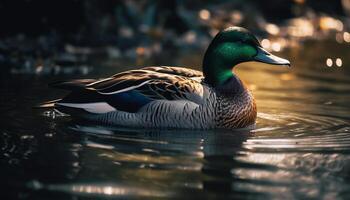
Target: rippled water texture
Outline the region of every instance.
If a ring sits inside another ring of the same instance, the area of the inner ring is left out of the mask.
[[[7,197],[45,199],[103,199],[107,197],[152,199],[159,198],[248,198],[252,199],[287,198],[307,199],[311,198],[342,199],[350,198],[350,79],[350,68],[347,47],[325,43],[309,44],[303,48],[296,48],[282,53],[291,60],[293,65],[293,69],[248,64],[240,67],[237,72],[248,85],[256,97],[259,111],[257,125],[255,129],[231,131],[136,130],[114,127],[105,127],[89,124],[76,123],[65,117],[47,117],[43,111],[33,110],[32,106],[39,102],[63,95],[62,91],[54,91],[47,88],[46,84],[55,80],[74,78],[69,76],[50,78],[20,76],[1,76],[0,127],[0,163],[1,189]],[[176,58],[170,58],[166,61],[170,63],[198,66],[201,61],[199,57],[187,54]],[[122,63],[115,66],[96,68],[94,74],[87,77],[111,74],[126,69]],[[338,57],[343,58],[343,66],[326,67],[327,57],[334,59]]]

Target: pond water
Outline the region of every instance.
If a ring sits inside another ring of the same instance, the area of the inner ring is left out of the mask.
[[[283,198],[302,199],[350,199],[350,62],[347,44],[335,44],[331,42],[310,42],[303,46],[284,51],[280,54],[291,60],[293,68],[289,69],[275,66],[264,66],[247,64],[237,69],[237,73],[248,85],[256,97],[258,108],[258,118],[256,128],[248,130],[225,131],[221,130],[203,131],[169,130],[136,130],[117,127],[107,127],[71,121],[69,117],[47,116],[45,111],[31,109],[39,102],[62,96],[64,92],[48,88],[46,84],[53,81],[81,77],[76,75],[43,76],[2,74],[0,88],[0,171],[2,196],[8,199],[14,198],[29,199],[105,199],[110,197],[124,199],[140,199],[177,198],[182,199],[205,198],[216,198],[279,199]],[[111,75],[119,71],[133,68],[136,64],[132,62],[105,61],[95,65],[93,73],[83,76],[85,78]],[[183,53],[173,57],[167,57],[162,60],[145,62],[152,64],[156,63],[199,66],[201,62],[199,53]],[[332,59],[332,67],[326,66],[327,57]],[[336,58],[342,59],[341,67],[337,66]]]

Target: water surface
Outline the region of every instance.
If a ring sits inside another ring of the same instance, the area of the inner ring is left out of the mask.
[[[350,80],[349,59],[346,55],[348,47],[344,45],[323,43],[312,43],[305,46],[285,51],[281,54],[290,59],[293,65],[292,69],[278,67],[249,65],[240,67],[236,72],[248,85],[256,97],[259,113],[256,127],[252,129],[231,131],[223,130],[201,131],[171,130],[142,130],[117,127],[107,127],[71,121],[69,117],[53,116],[42,110],[33,110],[32,106],[44,100],[60,97],[65,92],[50,89],[46,86],[49,82],[79,77],[80,75],[41,76],[1,74],[0,93],[0,173],[1,179],[0,186],[6,198],[41,199],[104,199],[109,197],[122,199],[193,198],[218,198],[222,199],[235,198],[262,199],[270,198],[315,199],[350,199]],[[136,63],[115,61],[112,63],[104,61],[94,65],[94,73],[82,76],[86,78],[110,75],[119,71],[133,68]],[[162,63],[195,66],[201,66],[199,54],[184,54],[145,63]],[[326,67],[326,58],[342,58],[342,66]]]

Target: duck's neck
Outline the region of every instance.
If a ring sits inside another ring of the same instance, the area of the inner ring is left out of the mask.
[[[236,95],[244,93],[246,90],[246,88],[244,84],[239,78],[239,77],[234,75],[228,79],[223,83],[222,84],[215,87],[215,90],[222,95],[227,96],[236,96]]]
[[[214,88],[219,92],[229,95],[234,95],[242,92],[246,89],[243,83],[239,78],[239,77],[235,75],[232,69],[236,62],[227,63],[221,58],[222,52],[218,52],[214,50],[214,51],[209,47],[204,57],[203,64],[203,71],[205,79],[205,82]],[[219,53],[219,55],[216,54]]]
[[[232,68],[233,67],[231,64],[227,63],[222,59],[220,55],[216,55],[215,51],[210,51],[212,50],[208,49],[204,57],[202,66],[205,79],[205,82],[210,85],[214,87],[220,86],[224,83],[229,79],[235,76],[233,73]]]

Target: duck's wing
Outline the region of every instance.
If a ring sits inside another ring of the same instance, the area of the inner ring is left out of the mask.
[[[203,85],[200,83],[203,78],[202,73],[198,71],[179,67],[149,67],[138,70],[132,70],[120,73],[104,80],[98,81],[87,85],[87,88],[95,90],[100,94],[105,95],[111,95],[131,91],[137,92],[153,100],[189,100],[199,104],[202,100],[203,94]]]
[[[65,89],[69,89],[73,92],[55,104],[60,106],[67,107],[81,108],[89,112],[98,113],[102,113],[116,110],[120,110],[128,112],[136,112],[145,105],[153,101],[160,100],[186,100],[198,104],[202,103],[205,89],[199,80],[203,78],[200,72],[193,70],[188,70],[184,68],[160,67],[150,67],[137,70],[132,70],[120,73],[105,79],[93,81],[73,81],[57,84],[54,86]]]

